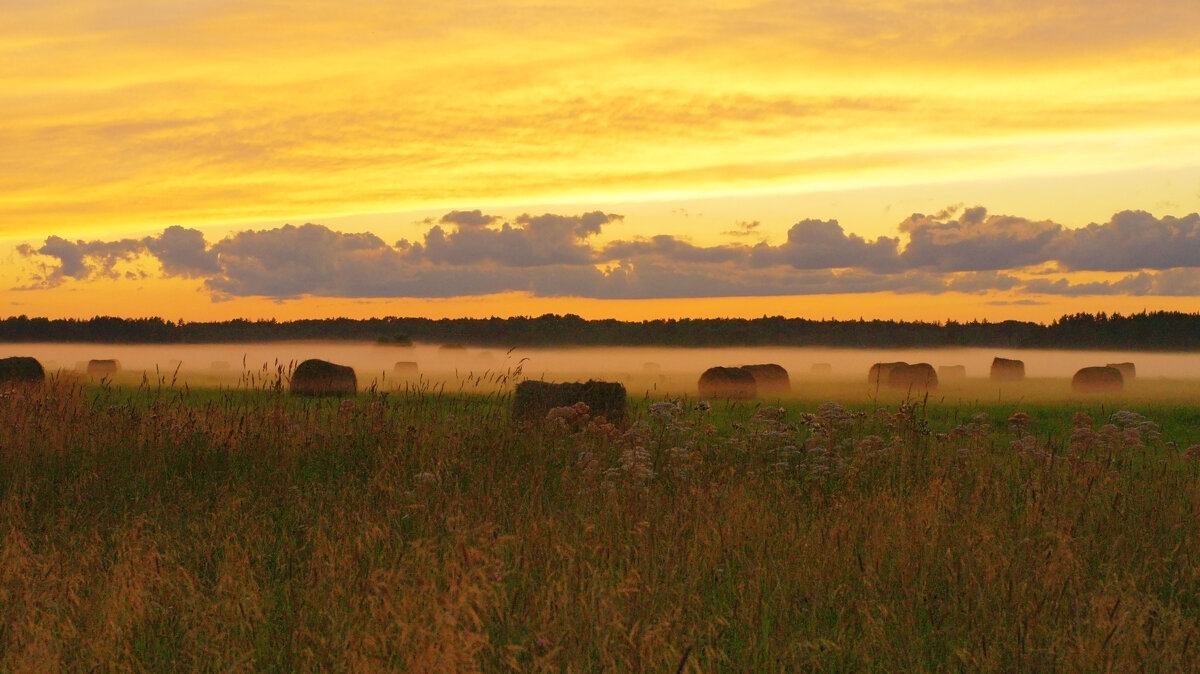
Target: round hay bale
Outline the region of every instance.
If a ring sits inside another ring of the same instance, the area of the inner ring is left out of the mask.
[[[1121,363],[1110,363],[1106,366],[1117,369],[1122,375],[1124,382],[1132,382],[1136,377],[1136,368],[1134,363],[1130,362],[1125,362]]]
[[[357,391],[357,380],[353,368],[318,359],[309,359],[300,363],[292,373],[290,388],[292,394],[310,396],[329,396],[354,395]]]
[[[758,387],[754,375],[747,369],[740,367],[723,367],[719,366],[710,368],[703,373],[698,381],[699,397],[706,398],[753,399],[757,396]]]
[[[656,362],[644,362],[642,366],[642,372],[645,374],[660,374],[662,371],[662,365]]]
[[[121,369],[120,362],[115,359],[92,359],[87,362],[86,369],[86,374],[95,377],[103,377],[115,374]]]
[[[627,399],[625,386],[619,383],[590,380],[586,382],[552,383],[542,381],[524,380],[517,385],[513,399],[512,420],[519,422],[539,423],[545,421],[551,409],[571,407],[581,402],[587,406],[589,419],[602,415],[607,421],[619,425],[624,424],[627,416]]]
[[[1025,364],[1020,360],[995,357],[991,365],[989,374],[991,381],[1019,381],[1025,378]]]
[[[874,387],[888,384],[890,372],[893,369],[900,366],[907,366],[908,364],[904,362],[877,362],[871,366],[868,375],[868,384]]]
[[[889,388],[913,391],[932,391],[938,387],[938,376],[932,365],[925,363],[901,364],[890,369],[887,382]]]
[[[407,376],[416,376],[418,373],[418,363],[414,361],[397,361],[394,365],[393,371],[395,375],[404,377]]]
[[[227,361],[213,361],[210,366],[211,371],[227,371],[231,370],[231,364]]]
[[[14,356],[0,359],[0,382],[7,384],[30,383],[35,384],[45,382],[45,370],[39,361],[33,357],[19,356]]]
[[[937,371],[938,377],[940,382],[963,382],[966,378],[966,367],[963,365],[944,365],[938,367]]]
[[[833,375],[833,367],[831,363],[813,363],[810,368],[810,372],[813,376],[822,377],[828,377]]]
[[[1120,392],[1123,388],[1124,380],[1120,370],[1111,366],[1091,366],[1082,368],[1076,372],[1072,379],[1072,391],[1079,393],[1107,393]]]
[[[791,388],[789,375],[786,369],[777,364],[754,364],[752,365],[743,365],[742,369],[748,370],[754,378],[758,394],[791,394]]]

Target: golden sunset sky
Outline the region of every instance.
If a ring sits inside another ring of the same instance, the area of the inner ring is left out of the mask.
[[[0,315],[75,317],[113,315],[187,319],[533,315],[572,312],[591,318],[788,315],[815,318],[1049,320],[1074,311],[1200,310],[1200,27],[1200,3],[1176,0],[958,1],[525,2],[368,2],[8,0],[0,5]]]

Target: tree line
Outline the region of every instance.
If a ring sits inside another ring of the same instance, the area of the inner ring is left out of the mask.
[[[980,347],[1143,350],[1200,350],[1200,314],[1161,311],[1131,314],[1079,313],[1066,315],[1048,324],[1018,321],[935,322],[880,320],[818,320],[772,316],[758,318],[664,319],[640,321],[588,320],[573,314],[547,314],[536,317],[431,319],[395,317],[360,319],[336,318],[287,321],[238,319],[216,322],[173,322],[159,318],[126,318],[99,316],[88,319],[57,319],[17,316],[0,319],[0,342],[191,343],[221,343],[308,340],[377,341],[382,344],[405,344],[411,341],[496,347],[533,346],[810,346],[876,348],[927,347]]]

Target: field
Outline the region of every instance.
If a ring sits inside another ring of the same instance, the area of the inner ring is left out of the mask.
[[[1200,637],[1200,413],[1193,382],[1145,381],[1123,398],[1077,398],[1036,382],[999,392],[981,382],[919,398],[835,381],[781,401],[699,404],[697,400],[633,395],[630,425],[618,428],[580,408],[556,411],[554,422],[524,427],[510,423],[511,379],[497,375],[466,380],[460,387],[413,387],[340,399],[300,399],[278,391],[268,375],[221,391],[174,385],[162,379],[114,386],[59,378],[44,387],[13,389],[0,396],[0,671],[1131,671],[1193,670]]]

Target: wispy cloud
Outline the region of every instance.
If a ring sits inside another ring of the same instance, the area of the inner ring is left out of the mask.
[[[898,236],[868,239],[846,232],[836,220],[803,219],[791,227],[782,243],[700,245],[666,234],[593,243],[606,226],[623,220],[621,215],[596,211],[576,215],[524,214],[511,218],[475,211],[451,211],[427,228],[420,240],[389,243],[371,232],[345,233],[315,224],[236,232],[210,244],[199,230],[175,226],[144,239],[74,241],[50,235],[41,246],[22,244],[16,251],[37,268],[26,275],[24,287],[50,287],[118,276],[117,263],[146,259],[157,261],[163,276],[200,279],[214,297],[438,298],[522,291],[536,296],[623,299],[801,295],[875,292],[922,293],[1013,291],[1049,295],[1200,295],[1200,215],[1156,217],[1140,210],[1118,212],[1108,221],[1073,230],[1052,222],[989,214],[982,207],[910,215],[898,224]],[[1098,281],[1092,271],[1108,274]]]
[[[943,3],[889,0],[858,2],[755,0],[719,6],[677,1],[596,3],[577,0],[472,3],[196,2],[7,2],[0,24],[0,102],[5,166],[0,170],[0,220],[44,233],[72,215],[104,232],[277,218],[296,213],[331,214],[408,211],[449,203],[543,203],[594,194],[719,193],[818,185],[878,186],[979,176],[1020,176],[1039,171],[1086,173],[1098,166],[1176,166],[1193,162],[1200,148],[1195,109],[1200,80],[1200,47],[1194,39],[1200,6],[1191,2],[1061,2],[1035,7],[1016,1]]]

